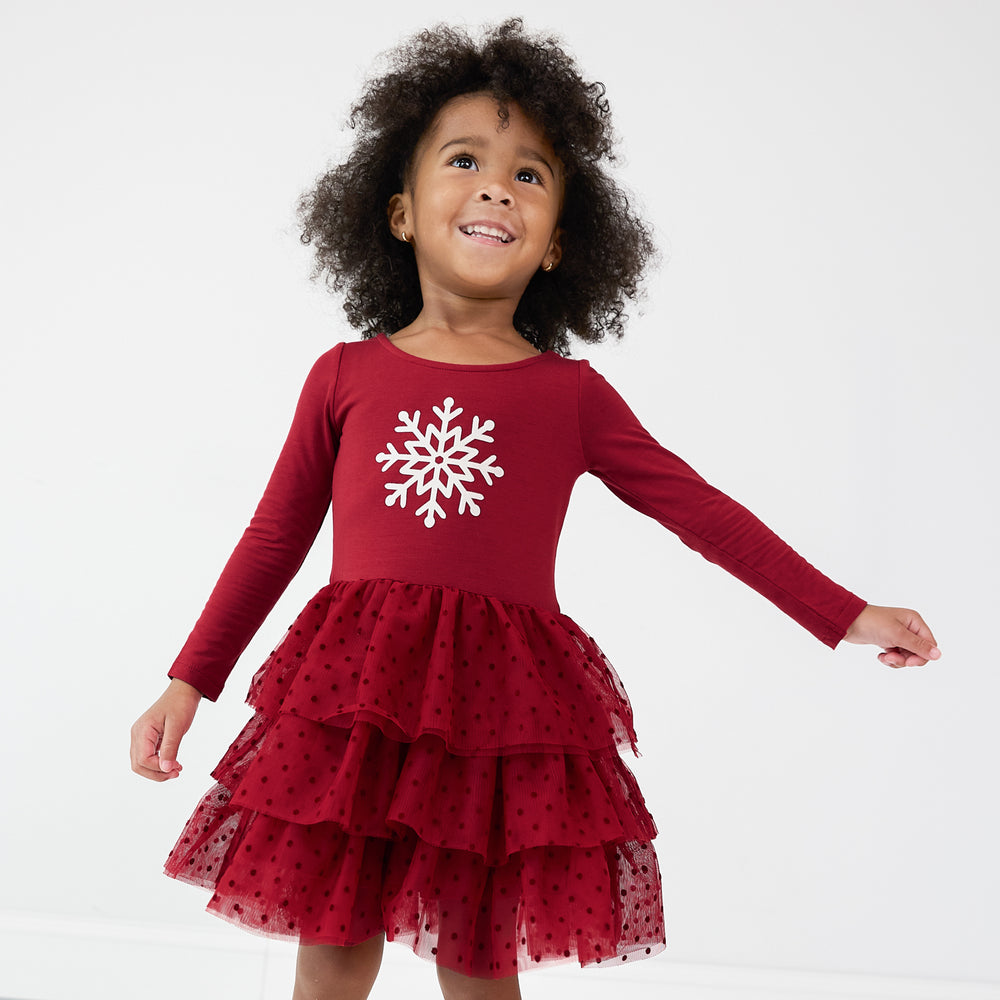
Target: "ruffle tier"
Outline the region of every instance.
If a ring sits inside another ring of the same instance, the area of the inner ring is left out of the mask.
[[[634,778],[619,756],[618,746],[636,747],[631,708],[620,680],[594,642],[567,617],[450,588],[375,580],[332,583],[312,600],[251,682],[248,701],[256,712],[213,773],[219,783],[203,798],[166,863],[167,874],[214,891],[209,909],[256,932],[314,943],[355,944],[379,933],[410,946],[418,955],[466,974],[497,979],[546,962],[577,959],[581,965],[648,956],[664,948],[660,875],[652,845],[656,830]]]

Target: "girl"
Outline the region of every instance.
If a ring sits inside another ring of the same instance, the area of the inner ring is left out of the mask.
[[[219,782],[201,802],[167,861],[166,873],[213,890],[209,909],[248,928],[300,941],[294,999],[368,996],[386,938],[436,961],[444,997],[518,997],[518,971],[551,961],[620,962],[655,954],[665,946],[654,823],[617,748],[636,745],[631,710],[621,682],[592,639],[558,608],[553,582],[556,544],[573,483],[584,471],[758,591],[823,642],[876,643],[886,666],[917,665],[940,656],[929,629],[913,610],[873,607],[820,574],[749,513],[651,438],[618,394],[586,362],[567,358],[569,333],[587,342],[622,333],[622,314],[653,251],[648,231],[604,168],[613,144],[603,86],[584,81],[553,40],[531,38],[512,20],[475,41],[453,29],[427,31],[392,53],[389,72],[370,83],[354,109],[355,150],[302,200],[304,234],[363,340],[339,344],[318,360],[306,379],[290,432],[260,504],[171,671],[169,687],[132,730],[132,769],[158,782],[179,776],[178,748],[202,697],[217,699],[236,660],[302,562],[332,501],[334,536],[332,581],[310,602],[250,684],[253,717],[213,773]]]

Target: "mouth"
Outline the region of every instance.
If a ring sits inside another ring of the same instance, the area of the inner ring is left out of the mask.
[[[515,237],[507,230],[498,226],[479,223],[459,226],[459,230],[466,235],[481,242],[497,244],[508,244],[514,241]]]

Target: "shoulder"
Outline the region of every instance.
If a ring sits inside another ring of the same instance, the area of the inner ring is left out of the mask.
[[[601,425],[624,424],[637,424],[638,420],[630,405],[616,386],[592,366],[588,360],[580,361],[579,372],[579,400],[581,425],[590,428]]]
[[[335,397],[345,367],[354,355],[354,349],[366,347],[364,343],[340,342],[322,353],[313,363],[306,377],[302,392],[302,397],[327,404]]]
[[[311,366],[306,377],[304,391],[314,391],[318,388],[326,386],[336,382],[340,367],[343,344],[339,343],[327,350],[316,359]]]
[[[374,339],[339,342],[319,356],[313,364],[309,376],[311,380],[336,380],[342,368],[351,364],[370,362],[377,351],[377,346]]]
[[[567,369],[567,375],[570,371],[577,382],[581,396],[587,396],[594,393],[601,394],[615,391],[608,381],[593,366],[589,360],[584,358],[579,359],[559,358]]]
[[[544,354],[553,364],[560,367],[566,371],[576,370],[589,363],[584,359],[572,358],[554,351],[549,351]]]
[[[579,382],[587,377],[592,370],[589,363],[586,359],[574,358],[559,354],[553,351],[545,352],[544,359],[547,363],[544,367],[552,376],[575,382]]]

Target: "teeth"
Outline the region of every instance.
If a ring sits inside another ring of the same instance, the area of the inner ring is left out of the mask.
[[[481,225],[461,226],[461,231],[469,235],[475,234],[489,237],[497,239],[504,243],[510,242],[511,237],[504,231],[500,229]]]

